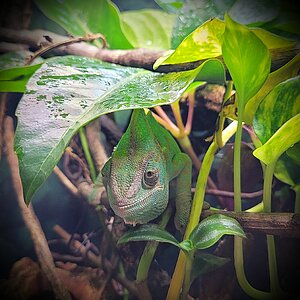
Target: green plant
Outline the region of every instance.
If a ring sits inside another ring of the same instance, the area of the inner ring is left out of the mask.
[[[300,142],[299,127],[300,109],[299,54],[277,70],[270,73],[273,52],[280,49],[290,50],[296,46],[296,41],[281,37],[262,29],[243,25],[234,21],[238,17],[237,4],[220,7],[214,3],[211,16],[223,17],[225,9],[229,11],[224,20],[202,16],[203,20],[182,38],[174,30],[181,24],[175,22],[175,16],[158,11],[131,12],[120,14],[111,1],[93,1],[93,9],[87,9],[87,13],[81,16],[81,3],[74,4],[57,2],[50,5],[43,1],[35,1],[41,10],[50,18],[74,35],[81,35],[102,32],[112,49],[129,49],[148,46],[146,37],[157,35],[150,48],[171,50],[156,61],[153,68],[158,69],[165,66],[203,62],[193,70],[163,74],[136,68],[115,65],[94,59],[75,56],[54,57],[23,67],[24,55],[10,54],[2,57],[2,69],[0,73],[0,90],[7,92],[25,92],[17,110],[18,126],[16,131],[15,150],[18,155],[25,199],[28,204],[37,190],[45,181],[59,161],[71,138],[78,130],[93,181],[95,183],[97,174],[85,139],[84,126],[96,118],[107,113],[136,108],[155,108],[154,117],[173,134],[184,151],[188,153],[200,170],[197,182],[189,221],[182,242],[178,240],[164,229],[171,215],[170,210],[166,211],[159,225],[145,225],[128,232],[119,240],[119,244],[134,241],[148,241],[137,272],[137,281],[143,282],[147,278],[150,265],[159,242],[170,243],[181,249],[168,293],[168,299],[177,299],[182,291],[183,299],[187,296],[193,277],[192,266],[196,250],[205,249],[213,245],[225,234],[235,234],[234,251],[234,261],[239,284],[246,293],[255,299],[270,299],[283,294],[277,273],[276,253],[274,237],[268,234],[267,239],[270,279],[270,292],[257,290],[248,282],[244,268],[242,239],[245,235],[241,227],[235,220],[218,214],[205,219],[199,223],[210,171],[216,154],[235,133],[234,154],[234,208],[236,212],[242,212],[240,158],[243,125],[247,124],[253,128],[258,139],[252,141],[256,148],[253,154],[260,160],[264,167],[264,190],[262,203],[263,211],[271,213],[271,198],[273,174],[291,186],[296,192],[295,212],[299,212],[299,180],[286,165],[300,166],[296,153]],[[183,124],[180,110],[179,99],[183,93],[190,98],[190,107],[194,104],[192,98],[196,89],[206,82],[217,82],[227,87],[215,135],[200,165],[189,138],[194,111],[190,108],[187,123]],[[147,21],[140,29],[135,22],[141,18],[147,19],[150,15],[168,29],[162,33],[159,27],[149,30]],[[166,116],[160,106],[168,103],[171,107],[176,121],[176,125]],[[269,24],[270,15],[261,16],[256,20],[247,20],[249,25]],[[235,89],[236,99],[229,112],[227,105]],[[101,12],[101,22],[96,22],[98,17],[93,11],[95,5]],[[178,6],[184,11],[188,5],[195,5],[192,0]],[[163,1],[156,1],[169,9],[178,10]],[[225,119],[231,119],[231,124],[224,129]],[[68,14],[62,23],[61,12]],[[173,50],[168,49],[171,44],[178,46]],[[173,39],[170,31],[174,21]],[[107,29],[117,28],[117,34]],[[226,79],[226,70],[231,75]],[[159,44],[160,38],[166,42]],[[165,17],[165,22],[161,18],[162,13]],[[102,46],[96,40],[95,45]],[[108,21],[112,26],[105,26]],[[223,63],[219,60],[222,55]]]

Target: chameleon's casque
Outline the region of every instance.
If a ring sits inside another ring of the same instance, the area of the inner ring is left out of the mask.
[[[114,212],[130,224],[146,223],[156,218],[163,213],[167,206],[169,201],[169,196],[170,182],[174,183],[172,193],[174,195],[176,207],[175,224],[178,229],[183,229],[186,224],[190,210],[191,194],[190,196],[191,180],[191,162],[188,156],[182,153],[174,140],[167,130],[160,126],[153,117],[151,113],[145,114],[144,109],[136,109],[133,113],[128,128],[122,138],[113,152],[111,157],[105,165],[102,171],[103,179],[110,204]]]

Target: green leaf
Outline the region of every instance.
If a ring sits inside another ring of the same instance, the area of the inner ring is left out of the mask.
[[[223,1],[205,0],[200,1],[198,0],[186,0],[182,8],[178,13],[177,19],[175,25],[173,29],[172,38],[172,47],[173,49],[179,46],[180,43],[192,32],[199,26],[210,19],[215,18],[223,18],[225,12],[231,7],[235,0],[221,0]]]
[[[199,27],[185,38],[175,51],[170,51],[156,61],[154,65],[154,69],[158,68],[160,65],[177,64],[189,63],[204,60],[215,57],[221,56],[221,46],[226,23],[218,19],[214,19],[208,21]],[[261,39],[268,49],[283,48],[291,49],[297,44],[294,40],[286,39],[259,28],[248,29],[244,26],[245,30],[249,30],[255,35],[251,35],[255,40],[255,36]],[[262,44],[258,39],[258,43]],[[247,37],[245,37],[246,41],[247,43]],[[227,42],[230,44],[231,40]]]
[[[226,83],[226,77],[224,65],[222,64],[220,60],[216,59],[208,59],[210,60],[206,60],[204,63],[203,62],[199,68],[199,72],[196,78],[196,80],[205,81],[209,83],[218,84],[222,85]]]
[[[204,23],[203,25],[199,27],[188,36],[184,40],[177,48],[173,53],[169,54],[158,59],[155,63],[153,67],[155,70],[159,65],[177,64],[187,62],[193,62],[206,59],[217,57],[221,55],[221,40],[224,30],[224,23],[218,19],[213,19]]]
[[[226,28],[224,33],[222,49],[224,60],[232,78],[238,95],[238,104],[239,108],[244,107],[249,99],[255,95],[265,81],[269,73],[271,61],[269,51],[263,42],[252,32],[246,27],[235,22],[227,15],[225,15],[225,22]]]
[[[298,149],[300,144],[300,143],[297,143],[297,144],[287,150],[286,153],[283,153],[278,160],[276,164],[276,166],[274,174],[276,178],[285,183],[293,187],[297,184],[299,184],[300,182],[300,173],[299,156],[299,152],[297,152],[298,156],[295,159],[288,156],[287,154],[290,149],[292,149],[298,145]]]
[[[193,243],[189,240],[182,240],[184,241],[180,242],[178,246],[183,250],[184,250],[188,252],[194,249]]]
[[[255,117],[253,121],[253,125],[255,132],[262,144],[266,143],[277,130],[288,120],[300,112],[300,77],[298,76],[287,80],[277,85],[261,102],[256,112]]]
[[[0,80],[0,92],[13,92],[24,93],[26,89],[26,85],[30,77],[22,77],[22,79],[16,80],[10,80],[6,81],[4,80]]]
[[[295,116],[283,124],[272,136],[268,141],[254,151],[253,154],[256,157],[267,165],[276,162],[281,155],[290,147],[296,143],[300,141],[300,113]]]
[[[35,0],[35,2],[44,14],[50,19],[54,21],[64,28],[68,32],[76,36],[83,36],[92,33],[102,33],[106,38],[110,48],[115,49],[131,49],[132,46],[125,36],[122,30],[118,8],[109,0],[91,0],[87,1],[75,0],[66,0],[62,1],[58,0],[51,1],[45,0]],[[101,43],[95,42],[97,46],[101,46]]]
[[[298,143],[292,146],[292,147],[288,149],[286,153],[290,159],[292,159],[295,163],[296,164],[299,166],[300,166],[300,143]]]
[[[272,20],[277,17],[279,10],[279,5],[273,0],[263,0],[265,1],[257,0],[251,0],[253,1],[245,0],[237,0],[228,12],[230,16],[238,22],[244,24],[249,24],[257,26]]]
[[[0,80],[12,80],[18,77],[23,76],[29,76],[33,74],[35,70],[37,70],[43,62],[44,61],[42,58],[38,58],[34,60],[33,64],[26,66],[24,66],[25,63],[27,58],[31,56],[33,53],[29,51],[18,51],[16,52],[11,52],[1,55],[0,56]]]
[[[148,224],[138,227],[140,228],[133,229],[127,232],[118,240],[118,244],[120,244],[135,241],[153,241],[169,243],[174,245],[178,247],[179,243],[175,237],[168,232],[162,229],[157,225],[153,224]]]
[[[282,37],[278,35],[272,33],[260,28],[252,28],[251,31],[266,45],[268,49],[287,48],[292,48],[296,46],[297,42],[294,40]]]
[[[235,219],[219,214],[215,214],[206,218],[198,224],[192,232],[189,238],[192,242],[194,246],[194,248],[199,249],[205,249],[214,245],[224,234],[235,235],[245,237],[245,234],[239,223]]]
[[[230,261],[230,259],[217,256],[207,253],[205,253],[201,251],[197,251],[195,255],[195,257],[193,261],[191,277],[192,278],[191,282],[198,277],[205,274],[213,271],[221,267]]]
[[[17,109],[18,125],[16,131],[15,147],[20,163],[20,172],[23,185],[25,198],[28,203],[35,192],[50,174],[52,170],[59,160],[69,141],[79,128],[102,114],[119,110],[147,107],[171,103],[176,101],[196,76],[197,70],[183,72],[164,74],[155,73],[141,69],[118,66],[87,58],[71,56],[50,58],[31,78],[27,86],[27,91],[21,100]]]
[[[124,32],[127,38],[132,45],[136,48],[163,49],[170,49],[170,38],[175,16],[161,11],[162,10],[147,9],[149,10],[138,10],[132,11],[122,12],[121,16],[123,23]]]
[[[179,10],[183,6],[184,2],[184,0],[176,0],[178,1],[172,0],[155,0],[156,3],[165,11],[169,13],[173,13],[177,14]]]
[[[38,58],[34,61],[32,65],[24,66],[25,60],[33,53],[29,51],[19,51],[17,52],[12,52],[4,54],[0,56],[0,92],[24,92],[27,83],[31,75],[41,66],[44,59]]]
[[[295,77],[299,73],[300,67],[300,54],[296,56],[286,64],[279,69],[269,74],[267,79],[257,94],[248,101],[245,108],[245,122],[248,124],[252,124],[253,119],[258,107],[261,102],[270,91],[278,84],[290,78]]]

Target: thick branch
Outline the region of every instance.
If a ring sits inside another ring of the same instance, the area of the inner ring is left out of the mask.
[[[201,218],[205,218],[211,215],[219,213],[233,218],[237,220],[241,225],[245,231],[251,232],[268,234],[282,236],[280,237],[300,238],[300,214],[288,213],[251,213],[243,212],[217,211],[206,210],[202,212]]]
[[[83,42],[60,47],[55,49],[54,53],[59,55],[70,54],[95,58],[108,62],[133,67],[139,67],[152,70],[152,64],[166,52],[158,50],[143,49],[123,50],[118,50],[100,49],[92,45]],[[41,45],[48,46],[52,43],[59,43],[69,38],[48,31],[40,30],[16,30],[4,28],[0,28],[0,40],[7,42],[22,44],[27,44],[31,48],[37,50]],[[271,69],[274,70],[282,66],[299,53],[300,45],[298,44],[292,49],[271,49],[272,63]],[[195,62],[182,64],[161,66],[157,71],[162,72],[182,71],[192,69],[200,65],[204,61],[197,61]],[[2,51],[0,47],[0,53]]]
[[[14,189],[23,219],[30,233],[34,246],[36,254],[42,270],[51,285],[56,298],[57,299],[71,299],[70,295],[56,274],[54,262],[45,237],[40,224],[35,214],[31,205],[27,207],[24,200],[22,184],[20,179],[18,159],[14,151],[13,144],[14,146],[14,129],[12,117],[6,117],[4,123],[4,140],[5,146],[4,150],[10,171],[12,181],[12,185]]]

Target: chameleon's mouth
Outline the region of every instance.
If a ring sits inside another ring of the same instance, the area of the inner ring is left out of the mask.
[[[151,199],[154,193],[159,191],[164,190],[164,185],[159,185],[152,189],[144,198],[140,198],[136,201],[125,204],[122,198],[123,202],[119,201],[111,206],[116,215],[120,216],[126,223],[135,224],[142,223],[146,223],[151,220],[156,218],[162,213],[165,208],[163,204],[160,205]],[[163,207],[161,208],[158,207]]]
[[[123,203],[124,199],[121,203],[121,201],[117,201],[117,203],[116,207],[120,208],[121,209],[128,209],[134,207],[140,206],[142,203],[142,207],[146,206],[149,203],[146,203],[146,200],[151,196],[157,191],[163,190],[164,189],[164,185],[157,185],[156,187],[151,190],[150,191],[146,196],[136,201],[132,202],[128,204],[129,203]]]

